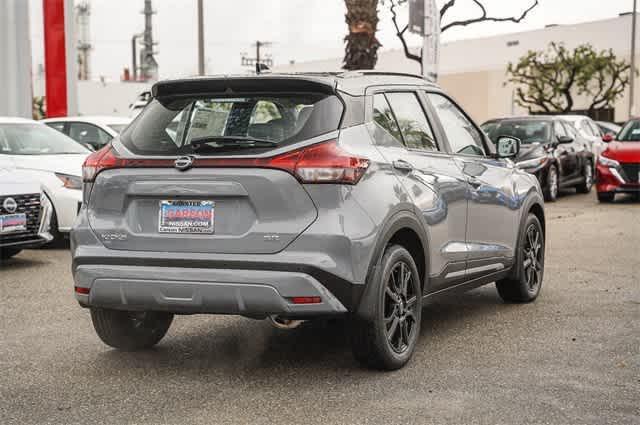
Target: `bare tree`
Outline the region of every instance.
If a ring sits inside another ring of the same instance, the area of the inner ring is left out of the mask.
[[[345,0],[347,11],[345,19],[349,29],[349,33],[345,38],[346,44],[343,68],[348,70],[361,69],[373,69],[377,61],[377,50],[381,45],[375,35],[377,30],[378,18],[378,0]]]
[[[533,0],[532,5],[525,10],[520,16],[502,17],[497,17],[489,16],[486,8],[480,0],[470,0],[480,9],[481,14],[477,17],[445,23],[444,18],[448,11],[456,4],[458,0],[448,0],[440,10],[441,33],[452,28],[466,26],[483,22],[510,22],[519,23],[526,18],[529,13],[538,5],[538,0]],[[408,24],[401,28],[397,20],[397,7],[407,3],[408,0],[386,0],[389,4],[390,10],[392,14],[392,21],[396,30],[396,34],[402,43],[405,55],[409,59],[414,60],[422,64],[422,58],[421,54],[413,54],[409,49],[405,38],[405,34],[408,28]]]

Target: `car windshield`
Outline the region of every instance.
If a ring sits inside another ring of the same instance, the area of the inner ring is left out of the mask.
[[[551,139],[551,127],[550,122],[539,120],[506,120],[498,122],[489,122],[482,126],[484,131],[488,134],[489,138],[495,143],[499,136],[510,136],[518,138],[522,144],[543,143],[548,143]]]
[[[164,155],[198,153],[214,154],[240,150],[271,149],[318,136],[336,130],[341,120],[343,105],[336,96],[321,94],[283,94],[279,95],[260,95],[241,97],[208,97],[168,99],[153,99],[141,114],[122,134],[122,143],[135,154]]]
[[[128,124],[108,124],[107,126],[119,134],[120,133],[126,128]]]
[[[633,142],[640,141],[640,120],[636,121],[630,121],[626,124],[623,127],[619,134],[617,135],[616,140],[624,142],[628,142],[629,141]]]
[[[19,155],[45,155],[68,154],[85,154],[90,151],[72,139],[57,131],[43,124],[21,124],[0,124],[0,154]]]

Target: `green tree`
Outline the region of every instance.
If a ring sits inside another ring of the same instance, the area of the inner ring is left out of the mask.
[[[377,50],[381,45],[377,39],[376,34],[378,22],[378,0],[345,0],[347,11],[345,19],[348,26],[349,32],[345,39],[346,44],[343,68],[348,70],[363,69],[373,69],[377,61]]]
[[[563,44],[551,43],[545,51],[530,51],[515,63],[509,63],[507,70],[508,82],[516,85],[516,103],[532,112],[567,113],[574,109],[574,96],[586,96],[589,100],[589,114],[598,109],[610,107],[624,92],[630,81],[630,65],[624,60],[618,59],[611,49],[598,52],[590,44],[583,44],[571,50],[566,48]]]

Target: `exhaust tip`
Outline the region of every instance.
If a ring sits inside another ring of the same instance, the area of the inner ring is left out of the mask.
[[[305,320],[300,320],[286,319],[276,315],[270,315],[269,319],[271,323],[275,328],[280,329],[292,330],[300,326]]]

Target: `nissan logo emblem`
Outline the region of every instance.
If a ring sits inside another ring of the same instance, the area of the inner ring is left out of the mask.
[[[18,207],[18,205],[14,198],[10,197],[9,197],[4,200],[3,204],[3,208],[9,213],[15,213]]]
[[[177,169],[181,171],[185,171],[189,169],[193,164],[193,158],[189,156],[184,156],[186,157],[181,157],[175,160],[174,164]]]

